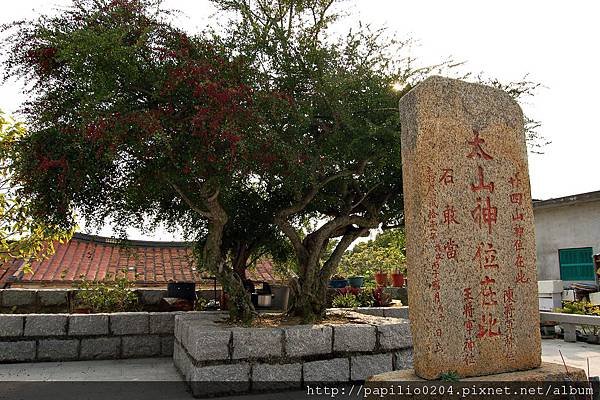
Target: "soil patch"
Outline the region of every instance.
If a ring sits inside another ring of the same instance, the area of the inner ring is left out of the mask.
[[[252,320],[249,324],[245,324],[228,320],[221,321],[217,321],[217,323],[229,326],[237,326],[263,328],[273,328],[298,325],[308,325],[307,323],[303,323],[301,317],[292,317],[282,314],[261,314]],[[325,324],[330,325],[341,325],[351,323],[365,323],[361,319],[353,316],[339,313],[328,315],[324,318],[317,320],[309,325],[321,325]]]

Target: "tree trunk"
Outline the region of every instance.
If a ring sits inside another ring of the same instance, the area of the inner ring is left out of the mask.
[[[256,314],[255,308],[251,301],[251,295],[248,291],[246,285],[247,280],[245,275],[248,261],[251,253],[246,243],[239,243],[232,258],[232,270],[231,275],[228,280],[229,302],[230,318],[234,320],[240,320],[247,323],[251,321]]]
[[[294,300],[290,309],[290,314],[297,316],[301,316],[305,322],[312,322],[325,316],[327,305],[327,296],[328,284],[331,277],[336,271],[343,254],[353,241],[368,232],[368,228],[361,228],[351,231],[343,236],[328,259],[322,263],[321,256],[329,241],[315,241],[308,235],[304,242],[304,250],[303,255],[299,256],[299,269],[300,275],[294,291]]]
[[[224,271],[219,277],[223,290],[228,296],[228,307],[230,319],[233,321],[241,321],[245,323],[249,323],[253,319],[256,314],[250,295],[246,290],[241,280],[236,274],[231,271]]]
[[[223,292],[229,296],[228,305],[231,320],[240,320],[246,322],[251,321],[255,314],[251,299],[245,289],[241,278],[237,276],[234,270],[225,265],[225,256],[222,250],[222,240],[224,227],[228,220],[228,216],[218,201],[218,193],[206,199],[206,205],[211,214],[209,222],[207,239],[203,249],[203,259],[205,267],[220,281]]]
[[[310,257],[300,261],[300,275],[292,288],[293,292],[293,300],[288,310],[289,315],[302,317],[304,323],[311,323],[324,317],[327,305],[326,302],[328,276],[326,282],[323,286],[323,280],[320,276],[320,265],[319,260],[314,257]]]

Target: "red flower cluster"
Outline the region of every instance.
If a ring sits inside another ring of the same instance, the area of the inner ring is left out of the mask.
[[[41,155],[38,160],[38,167],[41,172],[45,172],[51,169],[56,168],[67,169],[68,163],[64,156],[57,160],[52,160],[43,155]]]
[[[40,47],[40,48],[28,50],[26,54],[27,59],[30,64],[37,67],[40,73],[45,75],[51,72],[57,65],[57,61],[55,57],[57,53],[57,49],[54,47]]]

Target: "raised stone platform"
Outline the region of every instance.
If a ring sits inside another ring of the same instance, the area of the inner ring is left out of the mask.
[[[560,364],[543,362],[539,368],[523,371],[519,371],[483,376],[463,378],[453,382],[446,380],[426,380],[417,376],[412,369],[408,369],[384,373],[368,378],[365,387],[365,397],[369,399],[377,399],[383,396],[387,399],[402,398],[408,396],[412,399],[454,399],[459,398],[492,400],[497,399],[589,399],[592,392],[584,370]]]
[[[271,328],[244,327],[234,326],[219,322],[227,318],[227,314],[206,312],[195,315],[180,315],[176,318],[174,364],[184,377],[194,396],[204,397],[234,393],[258,392],[285,389],[300,389],[302,385],[317,382],[328,382],[332,384],[353,381],[361,381],[374,374],[412,366],[412,341],[409,329],[409,321],[405,319],[378,317],[346,310],[345,314],[354,319],[346,324],[296,325]]]

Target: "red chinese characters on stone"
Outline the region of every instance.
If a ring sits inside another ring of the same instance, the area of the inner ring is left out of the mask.
[[[514,214],[513,213],[512,220],[515,221],[523,221],[524,219],[524,214],[518,211]]]
[[[511,203],[515,204],[522,205],[523,199],[523,194],[521,193],[511,193],[510,195],[510,199]]]
[[[443,351],[443,347],[441,343],[440,339],[442,336],[442,329],[437,328],[435,332],[435,342],[433,350],[434,353],[438,353]]]
[[[430,207],[429,209],[428,216],[428,221],[429,235],[430,239],[435,240],[437,237],[437,225],[438,215],[439,215],[434,207]]]
[[[427,212],[428,230],[429,238],[433,240],[437,239],[438,227],[438,219],[439,215],[437,211],[437,206],[434,192],[436,181],[433,170],[429,166],[427,169],[427,180],[428,184],[427,191],[427,206],[428,214]]]
[[[521,239],[518,239],[514,241],[514,248],[516,252],[519,252],[524,249],[523,244]]]
[[[473,261],[478,261],[480,269],[487,269],[491,268],[498,269],[499,265],[496,260],[497,255],[497,251],[494,247],[493,244],[488,242],[489,243],[480,243],[477,248]]]
[[[444,251],[441,245],[435,245],[435,258],[432,264],[431,269],[431,280],[430,287],[432,290],[433,299],[433,303],[438,315],[438,319],[441,321],[444,317],[444,310],[441,297],[441,288],[440,273],[441,261],[444,257]]]
[[[474,354],[475,342],[470,338],[469,338],[465,340],[465,341],[463,349],[464,350],[463,359],[466,365],[472,365],[476,363]]]
[[[515,175],[510,177],[509,180],[508,180],[511,185],[512,189],[521,187],[521,180],[519,177],[519,172],[516,172]]]
[[[479,132],[474,131],[474,138],[466,142],[472,146],[471,152],[467,155],[467,158],[477,158],[487,160],[491,160],[494,158],[484,150],[482,146],[485,142],[485,140],[479,137]]]
[[[453,259],[453,260],[457,261],[457,255],[458,245],[453,239],[449,239],[444,245],[444,250],[448,259]]]
[[[507,356],[510,358],[514,358],[514,336],[513,332],[514,328],[514,303],[515,301],[513,288],[509,287],[503,293],[505,331],[504,340],[506,351]]]
[[[453,173],[453,169],[443,169],[442,171],[442,175],[439,181],[445,185],[452,184],[454,183]]]
[[[473,317],[473,305],[472,303],[474,299],[472,293],[472,289],[470,288],[465,288],[463,291],[463,298],[464,302],[463,311],[463,315],[468,319],[472,319]],[[470,329],[472,329],[472,324],[468,329],[471,334]],[[465,326],[467,326],[466,323]]]
[[[521,226],[518,225],[514,227],[514,232],[516,237],[522,237],[524,233],[524,228]]]
[[[478,224],[479,228],[481,228],[485,225],[487,225],[489,235],[492,234],[492,226],[497,223],[497,217],[498,213],[497,208],[491,204],[491,200],[489,196],[482,201],[482,198],[478,197],[476,200],[477,204],[475,208],[471,212],[474,221]]]
[[[494,290],[495,280],[489,276],[485,276],[480,283],[481,287],[481,303],[483,311],[480,321],[478,324],[478,330],[476,337],[479,339],[486,337],[493,337],[501,335],[500,328],[498,325],[498,320],[492,313],[498,303],[496,296],[496,291]]]
[[[476,344],[473,338],[473,331],[475,323],[473,315],[473,302],[474,298],[472,292],[471,287],[463,289],[463,315],[465,318],[464,327],[465,325],[465,339],[463,349],[463,360],[467,366],[475,363],[475,358],[474,353]]]
[[[476,336],[477,338],[492,337],[500,336],[501,335],[500,331],[500,327],[496,325],[498,325],[498,320],[490,313],[482,314],[481,321],[478,325],[478,332]]]
[[[493,289],[493,285],[495,284],[495,280],[489,277],[490,276],[485,276],[483,280],[480,283],[482,287],[482,306],[484,307],[495,306],[497,303],[496,297],[496,293]]]
[[[484,172],[482,167],[478,165],[478,180],[477,184],[471,184],[471,191],[476,192],[483,190],[488,190],[490,194],[494,192],[494,182],[490,182],[486,184],[484,178]]]
[[[517,273],[515,280],[516,283],[526,283],[530,282],[530,278],[528,277],[527,276],[523,270],[519,270]]]
[[[525,196],[522,190],[522,182],[519,176],[519,172],[516,173],[508,179],[512,189],[512,191],[509,195],[510,204],[514,206],[514,210],[512,216],[514,239],[513,243],[515,260],[514,265],[516,269],[515,283],[520,284],[525,284],[531,282],[525,271],[526,269],[526,262],[522,252],[525,250],[522,239],[524,233],[524,229],[520,222],[524,220],[523,205],[525,201]]]
[[[451,224],[459,224],[459,223],[456,219],[456,211],[454,207],[454,206],[449,205],[448,204],[443,212],[443,223],[450,227]]]

